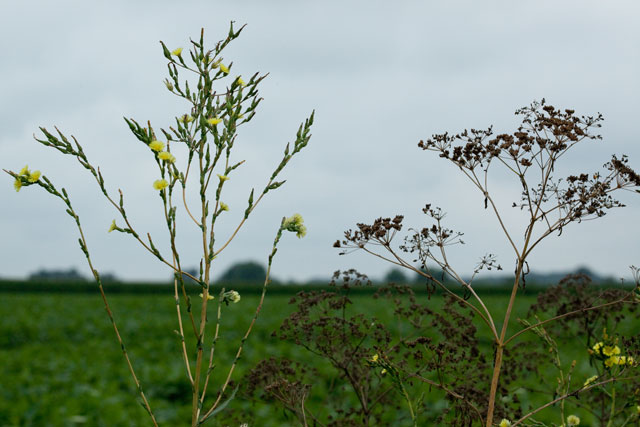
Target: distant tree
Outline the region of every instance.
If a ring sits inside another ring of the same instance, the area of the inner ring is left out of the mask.
[[[391,268],[384,277],[384,283],[388,283],[392,282],[398,284],[408,284],[409,280],[406,275],[403,271],[397,268]]]
[[[190,275],[194,277],[199,277],[200,273],[198,268],[197,267],[194,267],[190,268],[183,268],[183,274],[182,272],[183,281],[186,283],[198,283],[190,277],[188,276]],[[173,281],[175,276],[172,273],[170,280],[172,283]]]
[[[253,261],[247,261],[234,264],[223,274],[220,280],[222,281],[235,282],[259,282],[264,280],[266,275],[266,269],[260,263]]]
[[[106,272],[108,273],[100,274],[100,277],[103,282],[120,282],[119,278],[113,273],[111,272]]]
[[[39,270],[34,273],[30,274],[28,278],[29,280],[50,281],[83,281],[87,279],[79,273],[75,268],[71,268],[67,270],[49,270],[43,269]]]
[[[450,277],[449,277],[445,274],[444,273],[442,269],[440,269],[432,268],[430,272],[433,276],[435,278],[439,280],[444,283],[444,282],[448,282],[450,281]],[[426,281],[424,276],[420,275],[422,274],[416,273],[414,277],[413,283],[418,284],[422,284]]]

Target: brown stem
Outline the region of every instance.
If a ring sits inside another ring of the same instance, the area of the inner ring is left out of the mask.
[[[158,426],[157,422],[145,395],[142,389],[126,350],[124,343],[121,337],[104,291],[101,280],[97,271],[93,266],[90,258],[84,234],[80,225],[78,217],[74,213],[81,239],[86,250],[85,254],[89,266],[95,279],[98,284],[99,289],[104,305],[113,327],[118,341],[121,347],[122,351],[130,372],[143,401],[144,405],[152,420],[154,426]]]
[[[422,376],[418,374],[410,374],[409,377],[416,378],[423,382],[435,387],[439,388],[448,394],[452,396],[465,402],[469,407],[473,409],[476,414],[477,414],[479,419],[482,420],[482,415],[473,403],[468,400],[462,395],[454,391],[449,389],[442,384],[431,380]]]
[[[238,361],[242,353],[243,349],[244,343],[248,338],[257,319],[263,305],[269,280],[271,267],[271,263],[269,263],[264,283],[260,300],[248,329],[242,339],[233,362],[228,372],[226,379],[217,395],[216,400],[210,409],[202,415],[201,419],[206,419],[216,408],[219,405],[223,395],[227,388]]]
[[[493,416],[498,383],[501,370],[503,351],[504,353],[504,340],[518,288],[520,277],[524,263],[520,259],[516,271],[516,276],[505,315],[503,324],[499,339],[496,343],[497,345],[495,357],[494,366],[491,383],[490,390],[486,423],[486,427],[491,427],[493,424]]]
[[[640,376],[632,376],[630,377],[616,378],[612,378],[596,383],[587,386],[566,394],[555,399],[545,404],[530,412],[512,424],[512,427],[514,427],[522,423],[527,419],[544,409],[572,396],[576,396],[580,393],[605,384],[616,381],[632,380],[640,377]]]
[[[611,302],[592,307],[579,309],[559,315],[531,325],[517,332],[504,342],[504,345],[507,345],[510,341],[514,339],[521,334],[529,330],[537,327],[552,321],[556,320],[575,314],[582,313],[587,311],[596,310],[612,305],[625,302],[633,304],[637,304],[637,301],[627,301],[626,298],[628,297],[624,297],[624,298]]]

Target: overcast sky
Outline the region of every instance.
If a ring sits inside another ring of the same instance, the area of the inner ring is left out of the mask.
[[[464,232],[465,246],[450,248],[450,261],[463,274],[471,272],[482,254],[495,253],[506,270],[511,270],[515,260],[491,213],[483,209],[483,196],[449,163],[416,147],[419,140],[441,132],[493,126],[497,132],[511,132],[520,124],[513,111],[543,97],[557,107],[574,109],[580,114],[604,114],[603,141],[584,143],[563,161],[562,174],[599,170],[612,154],[628,154],[635,169],[640,169],[640,145],[636,128],[640,109],[640,4],[635,1],[345,1],[129,2],[114,0],[107,2],[4,2],[0,16],[0,167],[18,170],[26,164],[45,173],[59,187],[66,187],[81,218],[96,267],[125,279],[167,279],[171,273],[127,235],[106,232],[117,212],[102,198],[90,176],[74,161],[36,143],[32,137],[40,125],[76,136],[93,162],[100,166],[110,191],[123,190],[131,219],[141,234],[150,232],[163,253],[168,254],[160,201],[151,185],[158,173],[148,150],[130,134],[122,116],[150,122],[157,128],[169,126],[187,107],[165,89],[166,65],[158,40],[172,48],[184,46],[204,28],[209,47],[227,34],[229,21],[248,25],[242,35],[224,53],[225,60],[234,62],[232,75],[270,72],[260,89],[264,101],[253,121],[239,131],[236,160],[247,159],[229,183],[226,201],[232,209],[218,236],[226,236],[242,215],[250,188],[263,186],[301,122],[315,109],[316,117],[309,146],[282,173],[287,183],[264,200],[236,240],[215,260],[218,273],[236,261],[255,260],[265,263],[280,217],[300,212],[309,230],[306,239],[285,235],[273,268],[276,277],[303,281],[353,267],[376,278],[391,267],[361,252],[340,257],[331,244],[357,222],[372,222],[376,217],[404,214],[407,227],[428,225],[420,211],[425,202],[440,206],[448,213],[447,226]],[[75,267],[88,275],[74,226],[60,202],[33,186],[16,193],[8,175],[0,186],[0,277],[24,277],[34,270]],[[628,276],[628,265],[640,265],[640,196],[625,192],[620,199],[628,205],[600,219],[567,227],[560,238],[550,237],[530,258],[531,269],[540,273],[588,266],[600,274]],[[509,207],[520,193],[498,169],[491,184],[510,227],[522,229],[522,216]],[[198,235],[186,221],[179,242],[184,266],[198,264]]]

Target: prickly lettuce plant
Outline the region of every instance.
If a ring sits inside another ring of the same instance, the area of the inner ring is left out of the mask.
[[[245,161],[233,157],[238,128],[251,121],[260,102],[258,86],[266,76],[257,73],[248,78],[233,74],[233,65],[222,56],[224,49],[241,34],[242,28],[235,30],[232,22],[227,37],[210,49],[204,47],[204,30],[187,51],[182,48],[170,50],[161,42],[162,51],[167,61],[168,77],[164,83],[169,92],[185,101],[185,107],[167,127],[155,127],[149,122],[143,124],[131,118],[124,119],[136,139],[148,148],[148,160],[157,165],[157,175],[148,177],[150,192],[156,192],[169,239],[168,247],[158,247],[150,234],[141,233],[127,214],[124,192],[119,189],[115,192],[109,187],[98,166],[89,158],[76,138],[67,136],[57,128],[52,132],[40,127],[42,134],[36,141],[65,155],[75,157],[83,168],[94,178],[100,192],[115,211],[118,218],[113,220],[109,229],[129,236],[174,274],[174,293],[180,349],[192,395],[191,426],[200,425],[224,409],[237,390],[229,391],[232,376],[263,303],[273,259],[283,232],[289,231],[303,237],[307,231],[299,214],[284,219],[277,227],[261,297],[226,375],[220,384],[212,384],[212,371],[225,369],[217,364],[216,346],[221,336],[221,318],[229,303],[239,303],[241,297],[238,292],[216,286],[213,277],[215,261],[248,221],[265,196],[283,185],[280,175],[286,165],[309,143],[313,114],[300,125],[293,144],[287,144],[282,158],[264,184],[249,192],[246,207],[233,210],[240,213],[234,230],[228,237],[216,234],[220,220],[233,219],[223,198],[229,182],[240,170]],[[119,343],[143,404],[155,426],[157,421],[148,398],[143,391],[141,381],[135,372],[105,294],[98,270],[94,265],[79,217],[72,205],[70,197],[64,188],[58,189],[48,177],[26,167],[19,171],[4,171],[13,177],[16,191],[24,187],[37,186],[63,201],[69,214],[77,225],[80,244],[99,289]],[[184,271],[176,236],[179,229],[188,225],[201,232],[199,274],[194,275]],[[200,298],[193,302],[185,286],[185,277],[194,280],[201,288]],[[198,195],[199,202],[195,207],[187,202],[190,191]],[[194,346],[190,345],[186,335],[193,335]],[[209,307],[214,307],[215,316],[207,315]],[[182,324],[185,315],[189,324]]]

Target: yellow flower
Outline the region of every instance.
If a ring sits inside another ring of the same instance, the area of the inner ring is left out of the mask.
[[[219,65],[220,69],[223,73],[228,74],[229,72],[229,71],[228,67],[221,63]]]
[[[599,353],[600,349],[602,348],[604,344],[601,342],[597,342],[599,343],[594,344],[594,346],[592,347],[595,352]]]
[[[183,123],[189,123],[193,121],[194,120],[192,116],[187,114],[184,115],[177,118],[178,122]]]
[[[25,165],[21,170],[19,174],[20,175],[24,176],[28,176],[29,174],[28,165]]]
[[[307,235],[306,234],[307,230],[303,223],[304,221],[300,214],[294,214],[291,218],[286,218],[282,226],[284,230],[295,232],[298,238],[301,238]]]
[[[379,355],[378,354],[374,354],[369,360],[369,361],[374,363],[378,361],[379,357]]]
[[[631,356],[627,356],[627,364],[629,365],[633,365],[634,363],[634,358]]]
[[[210,118],[206,120],[209,125],[214,126],[222,122],[222,119],[215,117],[214,118]]]
[[[585,387],[594,382],[598,377],[598,375],[595,375],[590,377],[584,382],[583,387]]]
[[[149,148],[153,150],[154,151],[159,152],[163,150],[165,145],[163,142],[155,140],[154,140],[149,144]]]
[[[381,375],[385,375],[387,373],[387,369],[384,369],[384,367],[381,371]]]
[[[14,187],[16,192],[19,192],[22,187],[22,181],[20,179],[16,179],[14,182]]]
[[[640,405],[637,405],[636,408],[637,413],[640,415]]]
[[[29,174],[28,180],[30,183],[34,183],[38,181],[41,175],[41,171],[37,170],[30,173]]]
[[[509,427],[511,426],[511,422],[510,421],[506,419],[502,419],[500,423],[499,422],[499,427]]]
[[[165,151],[158,153],[158,158],[161,158],[159,159],[164,160],[171,163],[175,162],[176,159],[175,158],[171,153]]]
[[[570,426],[578,426],[580,423],[580,418],[574,415],[569,415],[567,418],[567,425]]]
[[[240,294],[236,291],[234,290],[230,290],[232,291],[225,292],[223,295],[223,302],[227,303],[228,305],[228,302],[238,303],[241,299],[241,298]]]
[[[226,181],[230,179],[229,177],[225,175],[217,174],[217,175],[219,178],[221,182],[222,182]]]
[[[109,233],[117,229],[116,223],[115,219],[114,219],[111,224],[108,231]]]
[[[229,208],[227,204],[223,202],[220,202],[220,210],[223,211],[229,211]]]
[[[207,295],[207,300],[213,300],[215,297],[210,294]],[[199,294],[200,298],[203,298],[203,293],[201,293]]]
[[[180,56],[183,49],[181,47],[179,48],[178,48],[172,51],[171,54],[176,56]]]
[[[242,86],[242,87],[246,86],[246,84],[243,79],[239,76],[236,81],[238,85]]]
[[[621,351],[619,347],[617,346],[605,346],[602,351],[602,353],[606,356],[618,355]]]
[[[615,364],[618,364],[619,362],[620,357],[615,355],[606,359],[604,363],[606,367],[611,367]]]
[[[153,185],[154,189],[161,191],[162,190],[168,186],[168,182],[167,181],[163,179],[159,179],[159,180],[154,181]]]

